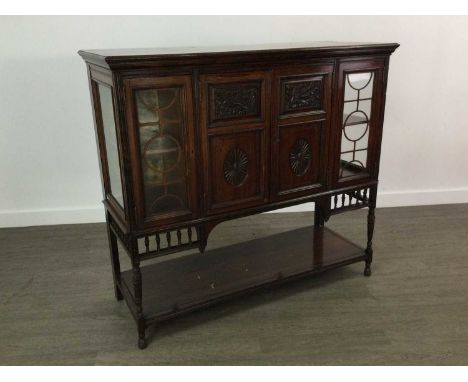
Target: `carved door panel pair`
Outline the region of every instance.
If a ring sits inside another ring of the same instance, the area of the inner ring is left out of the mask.
[[[201,77],[201,122],[205,175],[205,207],[208,213],[215,213],[254,206],[274,200],[290,198],[321,191],[326,185],[326,170],[327,148],[330,118],[332,64],[289,66],[272,71],[243,74],[207,75]]]
[[[200,77],[201,95],[201,113],[202,149],[204,168],[204,199],[206,212],[210,214],[254,206],[268,201],[266,178],[268,172],[269,142],[269,110],[266,106],[266,98],[269,91],[269,78],[266,72],[250,72],[246,74],[212,75],[204,75]]]
[[[282,68],[275,71],[273,83],[275,105],[273,114],[272,185],[273,197],[278,200],[301,196],[321,191],[326,187],[327,179],[326,163],[330,121],[331,95],[331,84],[333,69],[333,64],[299,66]]]

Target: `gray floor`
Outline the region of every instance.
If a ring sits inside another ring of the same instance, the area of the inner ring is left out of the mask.
[[[401,364],[450,365],[468,365],[468,205],[457,205],[384,209],[377,210],[373,277],[362,277],[363,264],[356,264],[210,308],[164,324],[149,332],[152,338],[147,349],[143,351],[136,348],[136,327],[124,302],[115,302],[113,295],[104,224],[92,224],[4,229],[0,230],[0,364],[92,364],[211,365],[220,364],[389,365]],[[225,223],[217,227],[210,238],[209,248],[304,226],[312,221],[312,213],[289,213],[285,214],[265,214]],[[328,225],[360,244],[365,240],[365,210],[332,217]]]

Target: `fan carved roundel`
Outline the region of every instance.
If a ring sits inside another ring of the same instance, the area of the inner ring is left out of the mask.
[[[239,148],[240,147],[235,147],[228,152],[224,160],[223,171],[224,169],[224,175],[226,182],[234,186],[240,186],[243,182],[247,176],[248,158],[244,151]]]
[[[289,157],[290,166],[292,171],[296,176],[300,176],[304,175],[307,171],[310,165],[311,161],[311,149],[309,143],[305,140],[301,138],[297,140],[291,149]]]

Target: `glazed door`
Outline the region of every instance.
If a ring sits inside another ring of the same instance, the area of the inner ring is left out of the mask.
[[[382,130],[382,123],[384,90],[384,77],[385,59],[373,59],[373,60],[340,62],[338,69],[336,100],[337,107],[333,125],[334,138],[333,167],[333,183],[339,187],[361,183],[378,177],[378,167]]]
[[[129,128],[133,181],[137,220],[140,226],[154,226],[191,218],[196,215],[195,159],[191,76],[175,76],[173,77],[154,77],[129,79],[124,82],[128,114],[127,121]]]
[[[274,108],[272,114],[274,129],[272,140],[272,187],[274,199],[283,199],[296,197],[322,191],[326,186],[326,167],[328,139],[330,122],[331,84],[333,69],[333,64],[314,65],[285,67],[275,71],[273,85]]]
[[[269,114],[266,104],[266,97],[269,91],[269,78],[266,72],[250,72],[246,74],[203,75],[200,80],[201,84],[201,114],[202,146],[204,173],[204,202],[206,213],[212,214],[259,205],[267,201],[266,175],[268,171],[268,163],[269,151],[267,145],[269,138]]]

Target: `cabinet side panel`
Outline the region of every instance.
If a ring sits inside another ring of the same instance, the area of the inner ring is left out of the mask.
[[[99,156],[104,197],[118,221],[125,225],[126,219],[126,212],[125,193],[123,187],[124,183],[119,135],[115,117],[115,113],[114,90],[112,86],[112,79],[109,73],[97,72],[89,68],[89,79],[93,106],[95,127]]]
[[[90,92],[94,126],[95,130],[96,143],[98,154],[102,189],[102,193],[104,198],[109,188],[108,183],[107,162],[105,152],[104,141],[101,127],[98,121],[100,113],[100,104],[98,101],[97,86],[96,82],[92,80],[92,75],[90,66],[88,65],[87,69],[88,75],[88,80]]]
[[[123,186],[120,168],[119,154],[116,129],[113,107],[112,89],[108,86],[100,83],[97,85],[100,105],[102,126],[107,162],[110,188],[109,192],[122,209],[124,208],[123,193]]]

